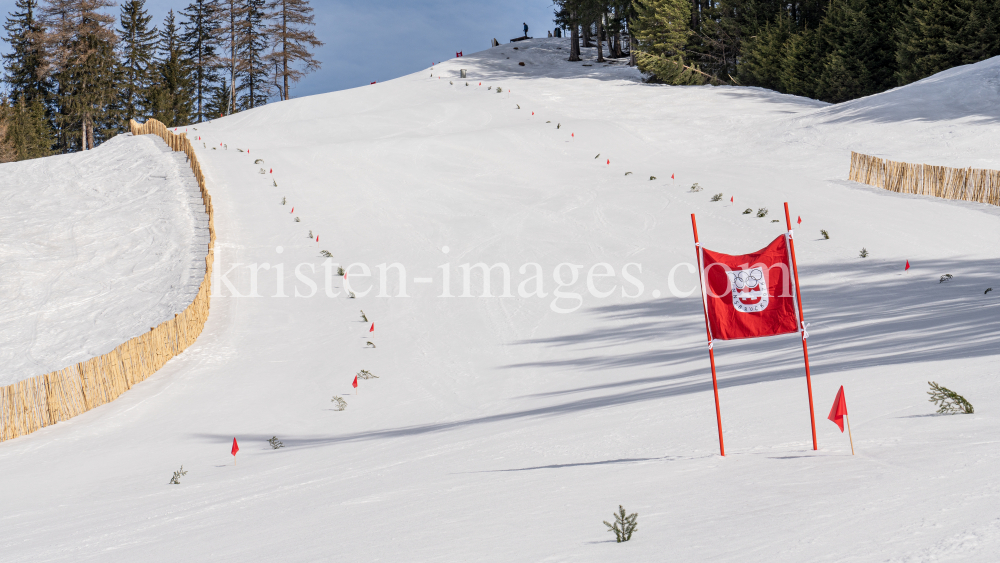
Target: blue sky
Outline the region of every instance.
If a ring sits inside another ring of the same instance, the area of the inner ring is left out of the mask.
[[[470,53],[489,48],[491,39],[496,38],[502,43],[521,35],[523,21],[530,26],[529,36],[546,36],[546,30],[554,28],[552,0],[311,0],[316,16],[315,34],[326,44],[315,53],[323,65],[321,70],[308,76],[291,89],[292,96],[297,97],[366,85],[375,80],[382,81],[412,73],[454,56],[456,51]],[[147,0],[147,6],[158,26],[169,9],[181,10],[190,0]],[[4,16],[14,9],[15,0],[0,0],[0,9]],[[6,43],[0,42],[0,47],[6,52]]]

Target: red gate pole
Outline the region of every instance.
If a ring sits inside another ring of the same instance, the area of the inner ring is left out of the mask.
[[[703,312],[705,316],[706,329],[706,333],[709,345],[709,353],[716,412],[720,447],[720,455],[724,457],[725,453],[722,428],[721,423],[721,414],[713,347],[713,343],[707,313],[707,305],[704,298],[704,289],[702,293],[703,308]],[[695,217],[692,213],[691,218],[695,244],[696,242],[696,259],[698,264],[699,286],[702,287],[703,281],[702,265],[701,260],[700,245]]]
[[[788,238],[792,260],[796,297],[798,308],[801,334],[803,335],[802,342],[803,351],[809,403],[810,417],[812,429],[813,450],[818,450],[816,431],[814,408],[808,352],[804,316],[801,299],[801,296],[793,238],[788,203],[785,201],[784,206],[786,218],[786,225],[790,236]]]

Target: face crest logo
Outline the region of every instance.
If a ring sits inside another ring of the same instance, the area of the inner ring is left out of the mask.
[[[734,308],[738,311],[744,313],[762,312],[768,306],[769,298],[765,273],[762,267],[755,267],[744,270],[735,270],[727,273],[730,281]]]

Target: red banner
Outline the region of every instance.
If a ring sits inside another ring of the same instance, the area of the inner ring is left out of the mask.
[[[781,235],[765,248],[753,253],[735,256],[702,249],[703,289],[712,340],[724,340],[761,337],[798,332],[795,297],[793,291],[791,264],[785,235]]]

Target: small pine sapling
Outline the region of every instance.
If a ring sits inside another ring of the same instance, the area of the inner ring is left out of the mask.
[[[345,272],[342,266],[338,266],[337,273],[338,276],[344,276],[345,274]]]
[[[294,219],[295,222],[300,222],[300,219],[297,215]]]
[[[369,347],[376,348],[376,346],[373,342],[369,341],[366,342],[366,347],[371,346]]]
[[[948,282],[949,281],[953,279],[953,276],[950,274],[945,274],[940,277],[939,282],[940,283]]]
[[[188,473],[184,470],[182,465],[178,471],[174,471],[171,479],[167,484],[180,484],[180,478]]]
[[[825,230],[820,230],[821,235],[823,238],[823,239],[827,240],[829,239],[829,235],[827,231]]]
[[[278,449],[282,447],[283,447],[283,443],[274,436],[272,436],[272,438],[267,441],[272,448],[273,449]]]
[[[630,175],[633,173],[629,171],[630,172],[627,172],[624,174],[625,176]]]
[[[262,175],[266,174],[266,173],[265,169],[261,168],[259,170],[259,174],[263,174]]]
[[[775,219],[771,220],[771,223],[779,223],[779,220],[778,219]]]
[[[557,129],[560,129],[561,127],[561,123],[557,123]]]
[[[651,175],[650,177],[650,181],[656,180],[656,177]]]
[[[765,217],[768,213],[768,209],[766,208],[759,208],[756,214],[756,217],[761,218]]]
[[[332,258],[332,254],[327,250],[321,250],[320,252],[321,256],[325,257],[326,258]]]
[[[516,108],[519,110],[521,109],[519,105],[520,104],[516,104]]]
[[[502,89],[498,87],[496,90],[497,93],[502,93]]]
[[[926,393],[931,396],[929,401],[939,407],[937,412],[940,414],[953,414],[957,413],[970,414],[974,414],[974,408],[964,397],[949,389],[939,385],[935,382],[928,382],[931,390]]]
[[[273,187],[277,187],[277,184],[275,180],[272,180],[273,186]]]
[[[984,291],[984,295],[985,295],[992,291],[993,289],[991,286]]]
[[[615,524],[612,524],[607,521],[602,522],[607,526],[608,530],[615,533],[616,537],[617,543],[621,543],[630,540],[632,535],[637,529],[637,512],[626,516],[626,510],[619,504],[619,510],[614,515]]]
[[[742,214],[749,214],[753,213],[753,212],[751,208],[746,208]]]
[[[449,85],[453,85],[453,81],[449,81]]]
[[[349,291],[349,293],[348,297],[351,299],[355,299],[356,297],[353,291]]]
[[[863,247],[860,252],[859,255],[861,258],[866,258],[869,254],[869,253],[866,248]]]
[[[254,164],[263,164],[264,162],[264,160],[259,158],[254,161]]]
[[[285,196],[284,198],[283,196],[281,204],[284,205],[286,205],[287,201]]]
[[[335,396],[330,400],[337,405],[334,410],[338,411],[342,411],[346,409],[347,403],[341,396]]]
[[[713,195],[711,199],[712,202],[717,202],[722,200],[723,194],[724,193],[718,193],[714,195]]]
[[[361,317],[363,322],[368,323],[369,321],[365,314],[363,310],[360,310]]]
[[[593,158],[596,159],[600,157],[600,153],[599,153]]]
[[[379,377],[372,374],[372,373],[366,370],[360,370],[356,375],[359,379],[363,379],[365,380],[369,379],[378,378]]]
[[[703,190],[703,188],[698,184],[700,183],[695,183],[690,187],[690,192],[699,192]]]

